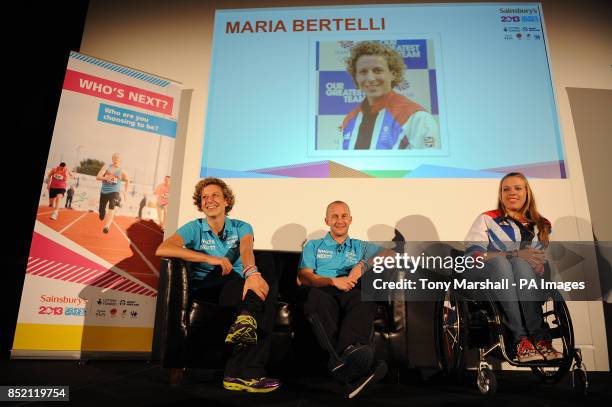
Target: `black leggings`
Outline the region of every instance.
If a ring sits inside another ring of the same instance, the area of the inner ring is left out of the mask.
[[[262,301],[254,292],[249,290],[243,301],[242,296],[245,280],[233,271],[228,275],[221,277],[218,283],[212,286],[198,289],[194,291],[193,296],[197,300],[221,305],[234,307],[237,314],[246,309],[256,320],[258,328],[258,341],[256,345],[243,347],[234,345],[233,353],[225,365],[225,376],[237,377],[245,379],[258,378],[266,376],[265,367],[269,357],[271,342],[271,337],[274,327],[278,289],[276,273],[273,256],[269,254],[257,254],[256,259],[256,265],[270,288],[266,300]]]

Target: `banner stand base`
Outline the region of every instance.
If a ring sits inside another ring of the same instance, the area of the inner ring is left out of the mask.
[[[151,360],[151,352],[120,352],[98,351],[83,351],[77,350],[65,351],[43,350],[18,350],[12,349],[10,359],[15,360],[19,359],[26,360],[28,359],[33,360],[112,360]]]

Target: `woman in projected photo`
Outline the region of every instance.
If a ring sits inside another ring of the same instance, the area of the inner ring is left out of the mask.
[[[367,41],[358,43],[352,48],[350,57],[346,59],[347,69],[355,84],[365,95],[364,101],[346,116],[342,124],[343,146],[344,150],[377,149],[385,150],[394,149],[419,149],[440,148],[439,127],[433,116],[420,105],[393,91],[404,79],[405,64],[399,52],[379,42]]]
[[[474,256],[479,255],[485,259],[485,269],[479,272],[491,280],[500,281],[508,279],[509,289],[492,293],[498,301],[503,311],[502,321],[511,332],[516,346],[516,356],[519,362],[550,360],[560,359],[564,356],[553,348],[549,328],[543,321],[542,304],[525,288],[519,290],[518,279],[535,279],[544,272],[545,255],[544,250],[548,244],[551,227],[550,222],[538,213],[534,195],[525,176],[521,173],[513,172],[504,176],[500,181],[498,193],[498,209],[483,213],[477,217],[465,239],[468,253]],[[513,282],[517,283],[515,288]]]

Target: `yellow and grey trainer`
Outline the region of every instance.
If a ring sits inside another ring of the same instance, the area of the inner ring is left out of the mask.
[[[235,391],[243,391],[257,393],[265,393],[273,391],[280,387],[281,383],[278,379],[268,378],[266,377],[250,379],[244,379],[229,377],[224,377],[223,383],[224,389]]]
[[[238,316],[230,328],[228,333],[225,339],[225,343],[229,343],[247,345],[252,345],[257,344],[257,321],[250,315],[243,315]]]

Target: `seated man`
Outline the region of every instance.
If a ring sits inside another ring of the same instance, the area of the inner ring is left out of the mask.
[[[375,246],[348,236],[348,232],[352,219],[348,205],[340,200],[329,204],[326,211],[325,223],[330,227],[330,232],[322,239],[308,241],[304,249],[298,273],[298,284],[309,287],[304,311],[322,347],[329,352],[330,358],[328,366],[333,376],[339,381],[349,385],[349,398],[355,397],[366,385],[377,382],[386,375],[387,367],[383,360],[374,362],[371,343],[376,307],[376,302],[362,302],[359,281],[363,271],[367,270],[370,264],[367,260],[376,255],[381,249]]]
[[[259,259],[256,266],[253,250],[253,229],[248,223],[227,217],[235,202],[234,195],[225,182],[218,178],[208,177],[198,182],[193,197],[195,206],[205,214],[205,218],[196,219],[182,226],[178,231],[163,242],[156,251],[157,256],[181,258],[194,264],[190,272],[190,285],[193,297],[199,300],[237,307],[238,314],[225,339],[226,343],[234,344],[233,353],[225,367],[223,386],[229,390],[243,390],[249,392],[270,392],[281,386],[278,380],[266,377],[264,367],[269,356],[278,289],[274,268],[274,263],[265,258]]]

